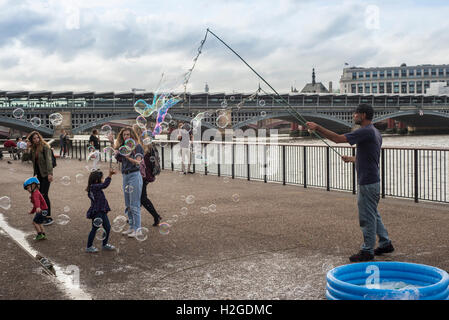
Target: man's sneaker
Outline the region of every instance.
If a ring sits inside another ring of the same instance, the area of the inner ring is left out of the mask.
[[[133,238],[135,238],[137,234],[136,231],[132,230],[132,232],[128,234],[128,237]]]
[[[128,230],[122,232],[123,235],[126,235],[134,231],[132,230],[134,229],[129,228]]]
[[[87,253],[97,253],[98,251],[98,249],[92,246],[90,248],[89,246],[86,250]]]
[[[390,253],[394,251],[394,248],[391,242],[390,243],[390,244],[384,247],[379,247],[374,250],[374,254],[377,255],[382,255],[384,253]]]
[[[107,244],[103,246],[103,248],[102,246],[103,250],[108,250],[112,251],[116,249],[115,246],[111,245],[112,244]]]
[[[352,262],[359,262],[370,261],[374,259],[374,254],[372,254],[366,251],[362,250],[355,254],[349,257],[349,260]]]
[[[51,217],[47,217],[49,218],[46,218],[44,223],[42,224],[45,226],[47,226],[53,224],[54,221],[53,220]]]

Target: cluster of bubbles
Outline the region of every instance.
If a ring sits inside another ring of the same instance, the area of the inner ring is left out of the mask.
[[[11,206],[11,199],[7,196],[2,196],[0,199],[0,207],[5,210],[9,210]]]
[[[63,116],[59,113],[54,113],[50,114],[49,119],[50,123],[54,126],[58,126],[62,124],[63,120]],[[17,108],[13,110],[12,114],[14,118],[18,119],[22,119],[25,115],[25,111],[21,108]],[[30,119],[30,123],[36,128],[41,126],[42,125],[42,121],[39,117],[35,116]]]

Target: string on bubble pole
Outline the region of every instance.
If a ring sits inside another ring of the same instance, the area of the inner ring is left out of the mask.
[[[260,74],[253,68],[233,49],[225,42],[208,28],[207,29],[205,39],[206,39],[208,33],[210,33],[238,57],[249,69],[255,73],[257,77],[263,81],[276,95],[278,97],[289,107],[288,110],[291,115],[295,118],[302,124],[306,127],[306,119],[290,105],[288,101],[283,98]],[[335,152],[341,157],[342,155],[323,138],[316,131],[312,131],[315,135],[317,137],[320,139]]]

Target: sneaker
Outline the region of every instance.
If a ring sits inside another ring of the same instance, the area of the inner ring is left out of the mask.
[[[374,250],[374,255],[382,255],[384,253],[390,253],[394,251],[394,248],[391,242],[386,246],[384,247],[379,247]]]
[[[51,217],[47,217],[49,218],[46,218],[44,223],[42,224],[45,226],[47,226],[53,224],[54,221],[53,220]]]
[[[133,233],[133,229],[129,228],[128,230],[122,232],[123,235],[126,235],[131,233],[132,231]]]
[[[47,240],[47,238],[45,234],[42,234],[42,236],[41,240]]]
[[[133,238],[135,238],[137,234],[136,231],[132,230],[132,232],[128,234],[128,237]]]
[[[86,249],[87,254],[88,253],[97,253],[99,250],[96,248],[92,246]]]
[[[159,216],[158,217],[154,222],[153,226],[159,226],[159,224],[162,218],[163,217]]]
[[[352,262],[359,262],[370,261],[374,259],[374,254],[372,254],[366,251],[362,250],[355,254],[349,257],[349,260]]]
[[[33,239],[36,240],[43,240],[45,236],[43,234],[39,234]]]
[[[111,245],[112,244],[107,244],[103,246],[103,248],[102,246],[103,250],[108,250],[112,251],[116,249],[115,246]]]

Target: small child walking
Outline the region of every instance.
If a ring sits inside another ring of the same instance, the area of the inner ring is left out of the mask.
[[[28,191],[31,194],[30,199],[33,207],[29,214],[35,214],[33,220],[33,224],[37,232],[37,237],[36,235],[35,240],[43,240],[47,239],[43,226],[45,219],[44,215],[48,207],[42,195],[39,190],[40,182],[36,177],[31,177],[26,180],[23,185],[24,189]]]
[[[115,246],[108,244],[108,243],[111,226],[107,214],[107,212],[111,211],[103,191],[110,185],[112,175],[116,174],[116,171],[111,168],[109,170],[109,175],[103,182],[103,174],[100,170],[92,171],[89,176],[88,183],[86,190],[91,201],[91,205],[86,215],[87,218],[92,220],[92,228],[89,234],[88,239],[86,253],[95,253],[99,250],[92,245],[97,231],[101,224],[105,231],[103,242],[103,250],[115,250]]]

